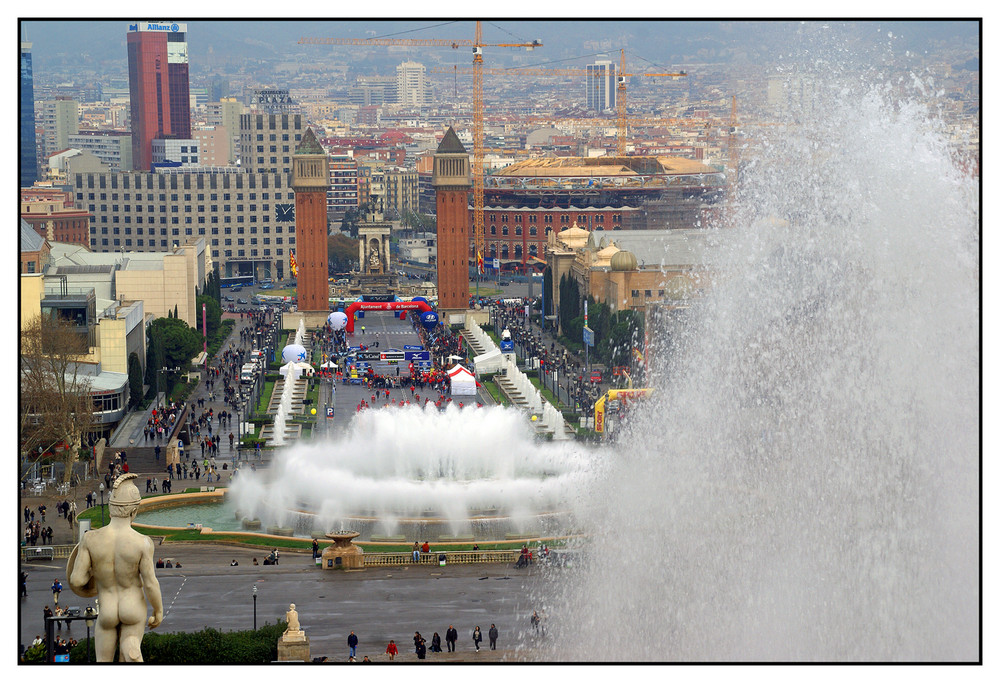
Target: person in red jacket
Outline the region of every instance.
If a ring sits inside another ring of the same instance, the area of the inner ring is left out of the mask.
[[[425,554],[429,554],[430,550],[429,542],[425,541],[422,546],[421,551]]]
[[[394,641],[395,640],[390,640],[390,641],[387,647],[386,652],[389,656],[390,661],[394,660],[395,655],[398,654],[398,649]]]

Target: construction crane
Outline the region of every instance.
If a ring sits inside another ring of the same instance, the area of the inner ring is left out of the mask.
[[[625,156],[625,142],[627,126],[625,103],[626,103],[626,91],[625,78],[635,76],[664,77],[681,78],[687,75],[685,71],[674,73],[652,73],[632,74],[624,73],[625,65],[624,49],[621,49],[621,67],[617,79],[617,95],[618,117],[616,122],[618,133],[618,156]],[[493,75],[569,76],[584,74],[596,79],[600,79],[601,75],[585,69],[573,68],[552,68],[526,68],[500,69],[488,69],[483,72]],[[434,68],[430,73],[468,73],[467,70],[454,67],[452,69]],[[600,126],[600,119],[595,119],[594,123]],[[680,121],[680,119],[672,119],[666,121]]]
[[[677,73],[665,73],[655,74],[651,73],[639,74],[631,74],[625,73],[625,58],[624,49],[621,49],[621,63],[620,70],[617,76],[617,99],[618,121],[618,156],[626,156],[626,93],[625,78],[635,76],[666,77],[678,78],[688,76],[684,70]]]
[[[474,40],[372,38],[360,39],[322,38],[301,38],[297,44],[326,45],[408,46],[449,47],[453,49],[461,47],[471,47],[473,56],[473,179],[474,233],[477,269],[482,272],[482,255],[485,249],[485,238],[483,214],[484,198],[483,187],[484,179],[483,145],[484,141],[483,104],[483,47],[525,48],[530,51],[543,45],[539,39],[526,43],[483,43],[481,21],[476,21]]]

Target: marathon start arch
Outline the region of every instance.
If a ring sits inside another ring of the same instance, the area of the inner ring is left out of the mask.
[[[354,333],[355,320],[354,315],[356,311],[393,311],[402,310],[406,311],[413,310],[424,312],[434,310],[426,302],[420,301],[371,302],[362,302],[358,301],[349,305],[345,312],[348,318],[345,332]]]

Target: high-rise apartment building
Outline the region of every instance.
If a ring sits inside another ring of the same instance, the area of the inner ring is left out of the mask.
[[[332,155],[329,160],[330,178],[329,188],[327,192],[327,213],[331,220],[338,220],[342,219],[347,210],[357,209],[359,202],[358,171],[358,164],[352,157],[345,155]]]
[[[127,37],[132,136],[133,142],[133,158],[136,170],[149,171],[152,163],[152,139],[173,137],[187,139],[191,137],[191,125],[186,24],[147,22],[131,23]]]
[[[587,78],[586,82],[587,94],[587,108],[598,111],[613,110],[616,106],[616,93],[615,64],[609,60],[599,60],[592,64],[587,66]]]
[[[396,102],[400,104],[418,106],[424,106],[431,104],[431,94],[429,86],[426,80],[426,69],[424,65],[413,61],[406,61],[396,67]]]
[[[68,140],[68,147],[91,152],[107,165],[111,172],[132,171],[132,153],[131,136],[128,132],[113,130],[80,130],[77,134],[69,135]]]
[[[67,98],[59,98],[52,100],[39,102],[36,120],[36,129],[42,129],[41,137],[38,141],[41,145],[43,158],[47,159],[51,155],[66,149],[69,145],[69,136],[77,134],[79,130],[79,106],[77,102]]]
[[[36,142],[31,47],[33,43],[21,41],[20,46],[20,128],[19,181],[21,187],[31,187],[38,178],[38,163]]]
[[[207,125],[224,127],[229,132],[230,138],[229,148],[226,154],[228,159],[227,163],[235,163],[240,149],[240,122],[244,109],[243,104],[234,97],[227,97],[215,102],[210,102],[206,106]]]

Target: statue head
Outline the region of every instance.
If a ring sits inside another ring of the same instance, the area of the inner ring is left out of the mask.
[[[141,499],[140,492],[132,481],[138,477],[133,473],[128,473],[116,477],[109,500],[109,513],[111,517],[128,518],[133,519],[137,513]]]

